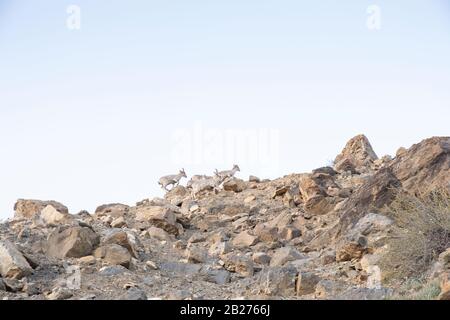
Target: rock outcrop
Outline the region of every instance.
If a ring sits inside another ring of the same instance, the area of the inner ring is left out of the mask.
[[[99,206],[92,215],[85,211],[71,215],[67,207],[55,201],[20,200],[16,203],[14,218],[0,224],[0,298],[15,299],[213,299],[251,298],[290,299],[386,299],[398,288],[384,282],[380,261],[391,233],[399,225],[384,210],[395,198],[399,191],[419,194],[423,189],[448,188],[450,181],[450,137],[436,137],[422,141],[408,149],[402,148],[394,158],[387,156],[378,158],[366,137],[360,135],[350,140],[336,159],[334,167],[320,167],[308,173],[292,174],[273,180],[263,180],[251,175],[246,181],[236,177],[228,177],[220,187],[202,192],[193,197],[190,186],[176,186],[161,198],[145,199],[133,205],[114,203]],[[449,249],[441,251],[434,267],[426,274],[439,275],[441,292],[439,298],[444,300],[449,298],[448,272],[450,256]]]

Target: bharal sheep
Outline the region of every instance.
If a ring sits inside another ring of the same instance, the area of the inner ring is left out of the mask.
[[[208,190],[218,191],[219,187],[223,183],[224,179],[218,176],[214,176],[196,180],[191,182],[191,197],[192,199],[196,199],[196,197],[199,193],[203,191]]]
[[[233,176],[237,173],[236,172],[240,171],[240,169],[238,165],[234,165],[232,170],[220,171],[220,172],[216,169],[214,173],[215,173],[215,175],[223,179],[235,177]]]
[[[187,177],[185,172],[184,169],[180,170],[179,174],[173,175],[168,175],[160,178],[158,182],[158,183],[164,190],[169,191],[167,188],[167,186],[172,185],[172,189],[177,186],[178,186],[179,182],[183,177],[187,178]]]

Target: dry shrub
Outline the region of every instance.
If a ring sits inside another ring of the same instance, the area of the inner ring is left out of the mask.
[[[446,189],[439,189],[434,191],[415,195],[411,195],[404,192],[397,193],[396,197],[389,207],[385,208],[385,214],[396,220],[396,226],[391,237],[389,238],[386,252],[381,260],[381,267],[384,272],[384,277],[386,281],[395,280],[404,280],[413,277],[419,277],[423,275],[437,259],[438,255],[450,247],[450,192]]]

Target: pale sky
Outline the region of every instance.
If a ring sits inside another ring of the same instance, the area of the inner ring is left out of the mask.
[[[156,183],[160,176],[177,172],[183,166],[188,174],[211,174],[214,168],[230,169],[235,162],[243,169],[237,176],[247,179],[249,174],[272,178],[295,172],[306,172],[329,163],[353,135],[363,133],[367,135],[378,155],[393,154],[401,146],[407,147],[428,137],[449,135],[450,100],[450,4],[446,0],[348,1],[250,0],[246,1],[176,0],[160,1],[62,0],[0,0],[0,218],[12,216],[15,199],[30,198],[61,201],[74,213],[86,209],[92,212],[96,206],[111,202],[131,203],[163,194]],[[380,9],[379,29],[369,29],[367,21],[372,15],[366,11],[372,4]],[[66,11],[70,4],[80,7],[80,29],[70,29],[67,25],[75,15]]]

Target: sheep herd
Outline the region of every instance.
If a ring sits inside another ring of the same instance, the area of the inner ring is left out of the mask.
[[[194,175],[187,183],[186,187],[191,189],[191,196],[195,199],[198,194],[203,191],[208,190],[212,190],[217,191],[222,184],[228,179],[232,178],[240,169],[238,165],[234,165],[232,169],[230,170],[221,171],[215,170],[213,176],[201,175]],[[187,176],[184,169],[181,169],[178,174],[172,175],[168,175],[160,178],[158,183],[166,192],[171,191],[167,187],[172,185],[171,189],[179,185],[181,178],[187,178]]]

